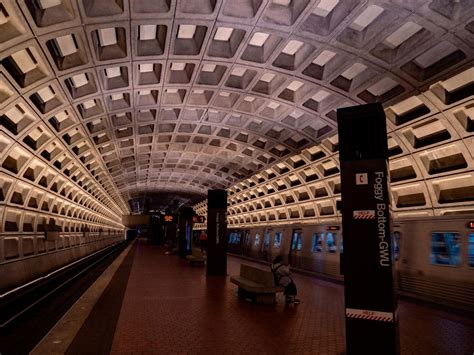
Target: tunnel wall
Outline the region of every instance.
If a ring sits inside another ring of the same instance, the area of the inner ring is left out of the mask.
[[[121,231],[114,233],[73,233],[61,235],[53,239],[45,238],[45,234],[5,235],[0,237],[0,287],[0,292],[8,290],[39,277],[103,248],[124,240],[124,235]]]

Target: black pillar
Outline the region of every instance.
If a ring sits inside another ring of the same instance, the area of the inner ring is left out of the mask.
[[[345,300],[346,340],[347,354],[398,354],[399,350],[397,306],[394,290],[394,279],[393,275],[390,212],[390,202],[388,176],[388,153],[385,115],[381,104],[372,104],[345,108],[337,110],[341,174],[342,221],[343,225]]]
[[[194,214],[194,210],[190,207],[183,207],[179,210],[178,221],[178,250],[179,256],[183,258],[187,255],[191,254],[192,250],[192,218]]]
[[[150,216],[149,235],[150,240],[152,245],[161,245],[161,233],[162,225],[160,219],[160,215],[156,214]]]
[[[227,226],[226,222],[227,206],[227,192],[224,190],[208,190],[208,204],[207,227],[207,276],[226,276],[227,272]]]
[[[169,224],[165,224],[164,227],[164,231],[165,241],[169,241],[172,243],[173,247],[173,248],[178,247],[177,232],[177,224],[175,223],[171,223]]]

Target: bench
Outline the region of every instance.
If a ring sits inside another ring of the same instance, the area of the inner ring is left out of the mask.
[[[200,250],[193,249],[191,255],[187,255],[186,258],[189,262],[191,266],[198,265],[203,266],[205,263],[205,258],[202,254]]]
[[[231,276],[230,281],[238,286],[238,292],[239,298],[243,298],[250,299],[256,303],[273,304],[276,302],[276,293],[285,291],[283,286],[275,286],[273,273],[271,271],[267,271],[244,264],[241,264],[239,276]]]

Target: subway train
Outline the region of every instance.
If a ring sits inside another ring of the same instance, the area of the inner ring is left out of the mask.
[[[392,258],[396,273],[396,286],[399,294],[410,297],[473,312],[474,308],[474,215],[452,215],[393,221],[392,248]],[[290,224],[259,226],[248,228],[228,228],[228,252],[261,261],[271,262],[276,255],[282,255],[290,264],[292,268],[310,273],[328,279],[342,281],[340,262],[343,251],[343,232],[341,223],[328,225],[320,224]]]

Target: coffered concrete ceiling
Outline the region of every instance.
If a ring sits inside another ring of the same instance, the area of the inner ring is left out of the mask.
[[[82,181],[90,187],[85,192],[95,197],[111,219],[129,211],[127,200],[149,193],[171,191],[204,196],[208,188],[227,188],[334,135],[336,128],[336,108],[381,101],[386,107],[428,89],[429,85],[452,76],[471,66],[474,52],[474,7],[472,1],[410,0],[377,1],[335,0],[30,0],[21,1],[0,0],[0,94],[1,126],[0,141],[3,180],[12,183],[32,169],[30,181],[37,185],[46,172],[58,173],[71,187]]]

